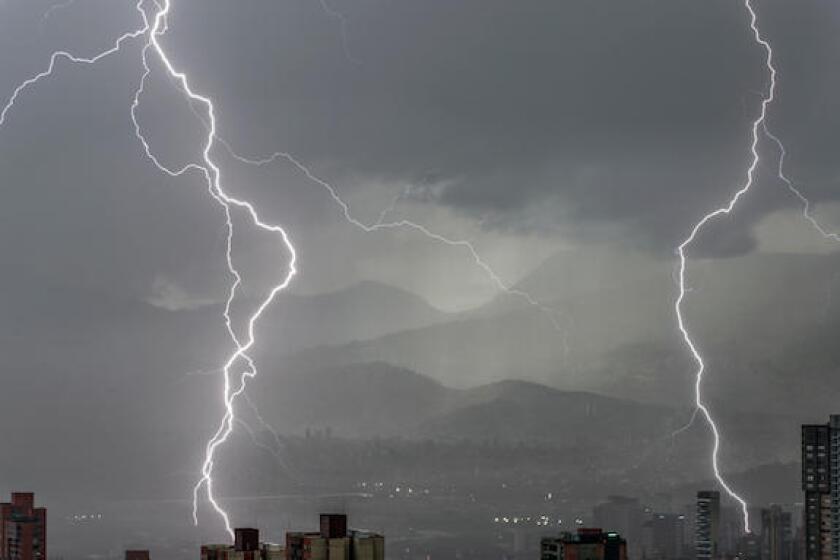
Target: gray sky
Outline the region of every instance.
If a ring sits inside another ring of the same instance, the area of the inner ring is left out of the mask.
[[[375,343],[353,347],[362,360],[388,359],[458,387],[513,377],[663,401],[688,402],[690,368],[673,336],[673,251],[702,215],[725,202],[745,179],[750,127],[769,79],[741,2],[729,0],[422,0],[331,0],[332,13],[313,0],[174,1],[165,46],[198,90],[215,99],[220,135],[241,154],[256,156],[287,150],[338,189],[358,219],[373,223],[391,205],[390,217],[411,219],[451,238],[469,240],[509,285],[522,280],[563,313],[567,349],[544,318],[512,319],[492,282],[465,252],[409,232],[364,234],[347,223],[326,191],[286,163],[250,168],[220,150],[216,154],[229,192],[254,202],[268,221],[285,225],[299,251],[301,273],[281,307],[371,280],[412,292],[447,313],[483,308],[453,316],[456,334],[412,338],[403,332],[446,320],[412,299],[417,320],[373,322],[377,297],[340,314],[325,295],[302,313],[313,336],[292,349],[361,339],[362,322]],[[137,41],[93,68],[60,63],[54,75],[23,94],[0,131],[0,252],[3,260],[0,325],[10,384],[20,390],[0,398],[44,431],[106,401],[143,437],[169,429],[163,419],[116,404],[139,393],[159,412],[178,407],[198,443],[205,425],[188,413],[215,394],[213,385],[185,373],[213,370],[226,347],[217,308],[230,282],[223,263],[224,218],[198,177],[167,178],[146,159],[132,129],[128,108],[142,72]],[[690,253],[701,258],[689,308],[711,348],[739,346],[717,371],[748,372],[777,366],[766,390],[750,395],[750,407],[779,396],[791,371],[789,347],[777,343],[791,331],[831,333],[837,252],[802,222],[798,203],[773,176],[778,154],[764,141],[756,187],[732,215],[711,225]],[[756,1],[763,31],[774,47],[780,88],[767,122],[789,149],[788,173],[816,205],[816,213],[828,226],[839,224],[840,8],[824,0]],[[81,0],[51,12],[49,1],[6,0],[0,4],[0,99],[7,99],[17,84],[45,68],[53,49],[91,55],[139,23],[132,1]],[[154,69],[138,115],[156,153],[174,167],[196,158],[204,128],[159,68]],[[287,256],[270,238],[242,227],[235,241],[237,263],[247,272],[244,295],[254,297],[285,270]],[[831,379],[837,365],[830,341],[812,351],[815,377]],[[726,375],[712,383],[712,393],[735,403],[732,394],[758,378]],[[644,345],[662,359],[633,370],[627,357]],[[280,347],[288,325],[278,318],[263,333]],[[469,352],[472,348],[499,348],[532,348],[528,355]],[[160,388],[199,384],[189,403],[177,400],[187,393]],[[33,401],[52,414],[38,417],[28,407]],[[766,329],[754,341],[743,335],[750,327]],[[476,371],[460,368],[468,358]]]
[[[335,7],[346,15],[346,50],[337,21],[314,2],[255,2],[175,4],[167,46],[198,87],[216,99],[222,135],[241,152],[257,155],[287,149],[338,187],[361,219],[370,221],[407,189],[393,216],[408,216],[454,238],[471,239],[511,284],[557,249],[600,244],[618,251],[643,250],[666,259],[694,220],[727,197],[743,178],[749,127],[767,78],[759,50],[746,29],[746,14],[738,2],[638,2],[631,7],[609,2],[425,2],[347,1]],[[41,258],[21,272],[49,276],[59,262],[65,279],[98,284],[95,288],[147,296],[160,290],[202,303],[217,294],[219,220],[194,181],[162,178],[143,160],[131,135],[125,105],[140,75],[136,47],[94,69],[61,67],[54,78],[24,95],[0,138],[7,195],[4,238],[15,240],[6,258]],[[232,191],[256,199],[267,215],[286,224],[302,250],[300,291],[324,291],[360,278],[375,278],[419,292],[444,308],[459,308],[491,298],[494,291],[466,256],[413,235],[357,235],[345,225],[324,190],[280,164],[254,172],[226,159],[225,175]],[[818,2],[761,2],[762,25],[775,46],[781,78],[779,99],[769,122],[790,148],[790,173],[816,202],[826,202],[837,192],[833,152],[837,10]],[[137,19],[129,2],[78,2],[40,19],[47,5],[9,1],[4,7],[1,89],[7,96],[14,84],[44,66],[51,48],[93,53]],[[765,173],[762,192],[745,201],[735,220],[710,229],[695,253],[724,256],[755,250],[755,223],[772,211],[796,206]],[[140,114],[159,152],[183,159],[200,130],[170,86],[157,80]]]

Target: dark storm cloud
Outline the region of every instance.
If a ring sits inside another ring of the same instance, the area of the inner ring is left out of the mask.
[[[313,3],[297,2],[269,5],[258,2],[183,6],[175,18],[177,55],[219,99],[225,132],[255,153],[285,147],[312,161],[327,161],[335,178],[359,172],[419,181],[433,173],[449,180],[436,200],[503,228],[558,228],[570,236],[599,223],[620,225],[630,240],[660,249],[671,248],[697,216],[725,200],[743,178],[751,124],[767,82],[762,51],[753,40],[741,2],[642,1],[638,2],[471,1],[391,2],[358,0],[338,6],[348,18],[348,48],[356,65],[346,56],[334,22]],[[834,123],[825,121],[825,114],[836,115],[835,60],[837,10],[820,1],[795,3],[765,2],[756,5],[767,35],[776,46],[781,74],[780,103],[770,120],[801,160],[791,165],[808,182],[825,183],[837,173],[830,160]],[[736,226],[746,230],[765,209],[750,209]],[[732,235],[749,238],[747,230]],[[245,37],[234,30],[249,29]]]
[[[316,1],[175,3],[168,42],[178,65],[189,69],[196,87],[216,97],[221,133],[242,151],[255,154],[289,149],[344,189],[365,189],[365,177],[414,183],[408,197],[457,210],[498,231],[533,231],[612,243],[642,245],[665,257],[702,214],[726,200],[743,179],[750,129],[766,79],[761,50],[753,43],[742,4],[730,1],[667,1],[511,2],[496,0],[402,2],[352,0],[335,7],[347,16],[347,41]],[[0,136],[5,173],[4,238],[15,269],[49,276],[53,264],[105,289],[149,296],[152,285],[169,285],[158,276],[193,260],[187,282],[207,282],[209,261],[217,272],[220,229],[206,218],[212,210],[197,181],[167,182],[141,157],[126,111],[140,72],[135,45],[95,70],[60,64],[55,77],[25,93]],[[780,76],[778,104],[773,107],[769,122],[790,148],[790,173],[817,202],[838,194],[835,133],[838,129],[838,9],[815,0],[795,3],[775,1],[756,4],[763,28],[775,47]],[[121,30],[138,23],[130,5],[78,3],[43,22],[43,5],[5,6],[0,92],[7,97],[15,84],[45,66],[50,50],[61,47],[86,54],[105,47]],[[309,232],[338,217],[324,193],[294,174],[259,175],[254,193],[271,217],[283,219],[304,243]],[[751,225],[767,211],[790,202],[772,180],[772,161],[760,173],[763,191],[745,200],[735,219],[703,236],[695,254],[736,254],[752,248]],[[165,97],[168,82],[154,82],[141,118],[163,153],[189,142],[184,107]],[[227,177],[239,188],[253,177],[227,161]],[[179,129],[164,149],[166,125]],[[102,255],[115,266],[101,267]]]

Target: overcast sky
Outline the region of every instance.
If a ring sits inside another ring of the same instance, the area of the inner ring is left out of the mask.
[[[188,70],[197,88],[216,99],[222,137],[247,156],[287,150],[337,187],[360,219],[371,222],[396,199],[392,217],[409,217],[453,238],[471,240],[510,284],[557,250],[601,245],[616,251],[641,250],[666,260],[697,218],[726,199],[744,178],[749,128],[768,78],[741,4],[725,0],[702,2],[527,1],[401,2],[376,0],[343,0],[327,12],[318,2],[175,2],[166,43],[178,65]],[[2,239],[5,258],[17,278],[55,278],[93,290],[186,306],[218,299],[225,282],[219,258],[221,219],[195,178],[173,180],[158,173],[145,161],[131,132],[127,108],[141,73],[136,43],[95,68],[73,68],[61,62],[55,76],[22,96],[0,137],[5,196]],[[319,292],[369,277],[405,287],[446,308],[462,308],[494,296],[494,288],[466,255],[409,233],[362,235],[346,225],[325,190],[281,163],[254,171],[218,153],[230,191],[256,200],[267,217],[287,225],[301,252],[299,291]],[[768,122],[789,147],[789,171],[831,224],[831,200],[838,194],[835,158],[838,10],[824,1],[788,2],[758,2],[763,30],[774,46],[780,75],[779,96]],[[3,3],[0,93],[6,98],[18,82],[44,68],[52,48],[90,55],[139,22],[131,2],[81,1],[47,12],[49,3],[10,1]],[[776,234],[778,220],[755,228],[774,211],[796,211],[796,200],[784,194],[770,173],[776,156],[772,145],[762,145],[769,172],[760,174],[760,191],[746,199],[734,218],[711,226],[694,253],[722,258],[773,246],[757,243],[756,232],[800,250],[816,250],[817,238],[793,242]],[[177,164],[197,153],[190,147],[202,131],[181,99],[158,72],[139,114],[158,152]],[[261,244],[245,246],[274,275],[277,255]]]
[[[508,308],[488,306],[442,334],[388,346],[388,341],[356,348],[363,359],[391,361],[451,385],[468,386],[509,377],[685,404],[689,402],[691,365],[673,333],[673,252],[704,214],[726,203],[746,179],[752,125],[769,84],[763,50],[755,43],[743,3],[729,0],[327,0],[173,0],[168,33],[161,39],[175,64],[189,74],[193,88],[215,100],[219,139],[249,158],[287,151],[335,188],[361,222],[409,219],[451,239],[468,240],[506,284],[526,280],[549,302],[561,302],[565,334],[555,332],[544,318],[493,324]],[[111,455],[110,443],[170,431],[166,410],[181,416],[195,446],[203,444],[208,418],[217,421],[217,378],[186,373],[213,373],[227,348],[218,306],[227,293],[224,216],[197,174],[172,179],[153,167],[134,134],[129,109],[143,71],[138,40],[93,67],[59,61],[54,74],[22,92],[0,131],[0,259],[0,344],[8,372],[0,404],[29,424],[34,441],[83,413],[92,426],[103,426],[101,454]],[[774,176],[779,154],[773,144],[762,140],[755,186],[733,214],[710,224],[690,250],[691,317],[729,345],[731,371],[767,372],[776,405],[798,361],[768,359],[789,330],[830,324],[839,274],[836,249],[803,221],[801,205]],[[300,275],[278,305],[373,280],[417,294],[442,311],[463,312],[494,301],[498,287],[463,247],[447,246],[410,230],[365,233],[347,222],[326,189],[283,160],[260,167],[244,165],[218,144],[214,154],[228,192],[253,202],[266,221],[284,225],[298,251]],[[840,7],[828,0],[755,0],[762,32],[773,47],[780,83],[766,123],[788,148],[788,174],[813,202],[816,216],[830,229],[840,226]],[[90,57],[141,23],[132,0],[82,0],[60,4],[37,0],[0,0],[0,100],[8,99],[19,83],[44,70],[57,48]],[[205,126],[155,62],[137,114],[156,156],[175,168],[199,158]],[[234,246],[248,296],[260,295],[287,270],[289,256],[272,236],[253,231],[239,216]],[[313,344],[355,342],[364,324],[374,338],[444,320],[412,299],[420,321],[374,321],[367,316],[383,300],[372,298],[334,333],[312,322]],[[836,379],[837,357],[816,359],[836,347],[833,331],[798,352],[818,361],[813,370],[824,380]],[[726,396],[756,380],[712,367],[713,394]],[[126,416],[136,435],[108,434],[110,414]],[[771,335],[751,345],[746,326],[767,328]],[[19,449],[18,435],[0,432],[2,446]],[[189,403],[173,386],[199,385]],[[332,318],[329,298],[319,301],[316,316]],[[753,409],[763,404],[761,387],[749,395]],[[287,347],[275,339],[259,352]]]

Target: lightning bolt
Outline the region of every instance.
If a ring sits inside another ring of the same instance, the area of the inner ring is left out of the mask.
[[[688,424],[673,433],[672,438],[687,429],[700,412],[712,430],[714,442],[712,456],[712,463],[715,476],[728,495],[738,502],[741,507],[745,532],[750,532],[748,507],[746,501],[732,489],[720,473],[718,459],[721,438],[719,430],[702,396],[702,381],[705,370],[705,363],[686,326],[682,310],[682,304],[686,295],[686,250],[707,223],[722,215],[731,213],[739,201],[753,186],[755,173],[761,160],[758,148],[761,134],[775,144],[779,153],[776,171],[777,177],[802,205],[802,217],[825,239],[840,243],[840,234],[827,230],[811,212],[812,205],[810,201],[786,174],[784,170],[787,152],[780,138],[771,132],[767,123],[768,109],[775,99],[778,73],[773,63],[773,52],[771,44],[764,38],[758,25],[758,17],[750,0],[744,0],[744,6],[749,14],[751,30],[755,41],[765,52],[765,65],[769,75],[769,86],[762,100],[759,115],[752,123],[750,152],[753,156],[747,170],[745,183],[734,194],[727,204],[707,214],[695,225],[690,234],[677,248],[679,258],[678,281],[679,294],[675,302],[675,312],[682,337],[697,365],[695,376],[695,411]]]
[[[380,212],[377,222],[374,225],[385,223],[387,215],[396,210],[396,207],[401,201],[410,197],[412,189],[411,185],[407,185],[402,192],[393,198],[391,203]]]
[[[242,396],[250,408],[254,416],[264,429],[270,433],[274,441],[274,455],[288,473],[292,475],[292,471],[290,467],[285,461],[281,455],[281,452],[286,446],[279,434],[264,418],[259,411],[255,404],[250,398],[247,392],[243,392]]]
[[[366,233],[372,233],[389,230],[408,230],[416,232],[433,241],[452,247],[464,250],[472,259],[477,267],[482,270],[500,292],[520,298],[529,305],[543,312],[556,330],[563,332],[564,328],[557,316],[557,311],[533,297],[530,293],[510,285],[490,266],[470,241],[459,239],[454,239],[433,231],[426,226],[417,222],[405,219],[385,221],[387,214],[391,212],[399,199],[404,198],[407,194],[407,190],[397,196],[391,204],[381,212],[377,221],[373,223],[366,223],[355,217],[348,202],[341,197],[337,188],[317,175],[306,165],[289,153],[280,151],[264,157],[252,158],[241,155],[232,149],[228,143],[220,138],[219,143],[223,145],[233,158],[244,164],[256,166],[264,166],[282,160],[290,164],[312,182],[323,188],[338,207],[344,219],[350,224]]]
[[[802,204],[802,214],[804,219],[810,223],[813,228],[825,239],[840,242],[840,234],[830,231],[825,227],[815,218],[811,212],[811,202],[795,185],[792,180],[788,178],[784,170],[784,166],[787,155],[786,149],[780,139],[770,131],[765,123],[763,123],[764,135],[775,143],[779,151],[778,165],[777,170],[777,176],[787,188]]]
[[[278,448],[263,443],[254,429],[244,420],[240,418],[236,418],[236,422],[249,437],[255,446],[260,448],[269,453],[283,469],[289,470],[286,464],[281,452]]]
[[[65,0],[57,4],[52,5],[43,13],[42,18],[42,23],[46,22],[55,12],[63,10],[73,5],[77,0]]]
[[[694,226],[689,236],[676,248],[679,260],[678,277],[678,296],[675,301],[674,308],[678,326],[685,344],[688,348],[697,366],[695,373],[695,401],[696,407],[708,423],[713,435],[712,464],[715,478],[728,495],[740,504],[743,516],[744,532],[750,532],[748,504],[730,485],[722,475],[719,468],[720,432],[707,405],[703,400],[702,383],[706,367],[702,356],[689,333],[683,314],[682,305],[687,293],[686,284],[686,252],[700,232],[707,224],[721,216],[731,214],[739,201],[753,186],[756,171],[761,160],[758,148],[760,137],[764,129],[769,106],[774,102],[777,79],[777,72],[773,63],[773,51],[771,45],[763,36],[759,28],[757,15],[750,0],[744,0],[744,6],[749,15],[749,25],[755,41],[765,52],[765,65],[769,75],[769,86],[762,98],[759,116],[752,122],[750,150],[752,157],[747,169],[745,182],[734,194],[727,204],[712,211],[701,218]]]
[[[500,291],[522,298],[529,304],[545,312],[556,329],[562,329],[553,311],[526,292],[508,285],[481,256],[470,242],[448,238],[432,231],[423,225],[407,220],[384,222],[385,217],[399,199],[381,213],[378,222],[368,225],[354,218],[348,205],[333,186],[318,177],[289,153],[278,152],[262,160],[249,159],[238,155],[218,136],[214,102],[209,96],[199,93],[192,88],[187,74],[175,66],[159,40],[168,31],[168,19],[171,9],[171,0],[150,0],[148,8],[144,0],[138,0],[134,5],[143,23],[141,27],[119,36],[110,48],[90,57],[81,57],[66,51],[56,51],[51,55],[47,69],[19,83],[0,112],[0,129],[5,123],[9,113],[26,90],[52,75],[59,61],[64,60],[76,64],[92,65],[120,51],[126,42],[145,36],[141,52],[143,72],[130,107],[130,116],[136,136],[149,160],[162,172],[174,178],[194,171],[204,177],[208,193],[224,212],[226,230],[226,264],[232,281],[226,298],[223,315],[228,334],[235,348],[222,365],[224,414],[216,431],[206,444],[200,477],[193,489],[193,521],[198,525],[198,506],[201,489],[205,489],[208,502],[220,517],[228,534],[233,538],[233,531],[229,516],[215,498],[213,474],[216,453],[232,434],[236,423],[249,431],[249,427],[235,416],[235,402],[244,394],[247,380],[257,375],[257,368],[249,353],[256,343],[255,326],[265,310],[291,283],[297,272],[297,254],[289,236],[282,226],[265,222],[251,203],[233,196],[223,188],[221,169],[211,155],[218,144],[224,145],[240,162],[256,165],[264,165],[282,158],[292,164],[310,180],[326,189],[334,202],[339,206],[346,220],[366,232],[394,229],[408,229],[416,231],[437,242],[466,251]],[[157,157],[145,135],[137,114],[147,81],[153,72],[149,63],[152,56],[161,64],[168,77],[177,87],[207,130],[199,161],[188,163],[178,168],[169,167]],[[247,320],[244,339],[238,335],[231,317],[231,310],[242,282],[242,275],[235,265],[233,257],[234,210],[244,212],[254,226],[277,236],[289,259],[282,277],[268,292]],[[322,7],[330,14],[342,20],[342,33],[346,35],[344,18],[322,1]],[[254,407],[255,416],[270,429]],[[196,108],[202,107],[203,115]]]
[[[340,29],[342,45],[345,55],[349,62],[356,65],[361,65],[361,61],[353,56],[349,47],[348,22],[345,15],[331,7],[327,0],[320,0],[320,4],[325,13],[338,21]]]
[[[79,64],[93,65],[106,58],[120,51],[125,42],[145,35],[149,29],[149,22],[142,8],[143,0],[138,0],[136,7],[142,17],[144,24],[140,29],[125,33],[116,40],[112,47],[91,57],[81,57],[65,51],[56,51],[51,55],[47,69],[21,82],[15,89],[0,112],[0,128],[4,125],[11,110],[22,93],[43,79],[51,76],[60,60],[66,60],[72,63]]]
[[[187,74],[176,68],[160,42],[160,37],[167,31],[171,0],[164,0],[158,3],[142,54],[144,73],[132,103],[131,114],[137,136],[150,160],[163,172],[175,178],[191,170],[199,171],[205,178],[209,194],[222,207],[226,222],[226,264],[233,279],[225,305],[224,317],[228,333],[236,348],[223,365],[225,413],[216,432],[207,444],[200,477],[193,490],[193,520],[198,525],[199,492],[205,487],[208,501],[223,521],[229,536],[234,537],[228,513],[217,502],[213,489],[213,469],[217,450],[231,435],[236,417],[234,403],[245,389],[247,379],[257,375],[257,368],[248,353],[256,342],[255,326],[264,311],[274,300],[278,294],[289,286],[297,272],[296,265],[297,257],[295,249],[286,231],[281,226],[265,222],[251,203],[230,195],[222,186],[221,171],[211,155],[216,143],[216,124],[215,107],[211,98],[192,89]],[[150,52],[154,54],[167,73],[190,103],[205,108],[208,129],[200,163],[191,163],[177,170],[165,166],[156,158],[143,134],[136,115],[146,80],[150,74],[149,57]],[[280,281],[272,287],[248,319],[244,342],[235,332],[230,313],[243,277],[233,262],[232,247],[234,231],[232,213],[234,209],[244,210],[254,226],[278,236],[289,257],[286,271]]]

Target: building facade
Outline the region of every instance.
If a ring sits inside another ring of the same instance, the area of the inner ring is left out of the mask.
[[[320,519],[320,532],[287,532],[285,547],[279,544],[261,543],[258,530],[251,528],[238,528],[234,530],[234,544],[206,544],[201,547],[201,560],[385,560],[385,543],[384,536],[371,532],[348,530],[346,516],[342,514],[321,514]]]
[[[34,494],[30,492],[17,492],[12,494],[10,503],[0,503],[0,556],[0,560],[47,560],[47,513],[46,508],[35,508],[34,503]]]
[[[643,528],[643,552],[642,557],[649,560],[676,560],[688,558],[691,552],[689,546],[686,542],[686,516],[678,513],[652,513]]]
[[[351,545],[350,558],[353,560],[384,560],[385,556],[385,543],[384,536],[380,534],[360,531],[351,531]]]
[[[286,551],[288,560],[385,560],[385,544],[383,535],[362,531],[348,530],[346,516],[342,514],[321,514],[320,519],[320,532],[292,532],[286,534]]]
[[[837,524],[838,490],[837,477],[840,430],[840,415],[832,415],[829,424],[817,424],[803,425],[801,446],[802,460],[802,489],[804,493],[804,546],[805,560],[840,560],[840,555]]]
[[[593,509],[593,517],[594,525],[600,527],[607,527],[620,534],[628,541],[629,553],[631,557],[636,558],[641,556],[643,536],[644,509],[640,502],[637,498],[615,495],[607,497],[607,501],[597,505]]]
[[[761,538],[757,535],[751,532],[740,535],[736,548],[736,558],[739,560],[763,560],[761,545]]]
[[[783,511],[779,505],[775,505],[761,510],[761,555],[763,560],[793,560],[794,549],[793,542],[793,531],[792,516],[790,512]]]
[[[222,544],[208,544],[201,547],[200,555],[201,560],[280,560],[285,558],[285,550],[282,546],[274,544],[260,543],[258,530],[251,528],[235,528],[234,533],[234,545]]]
[[[617,533],[603,531],[599,528],[579,528],[576,533],[566,532],[557,537],[546,537],[541,540],[541,560],[627,560],[627,542]]]
[[[698,491],[697,496],[696,507],[695,552],[697,560],[711,560],[719,558],[720,504],[720,494],[716,491]]]

